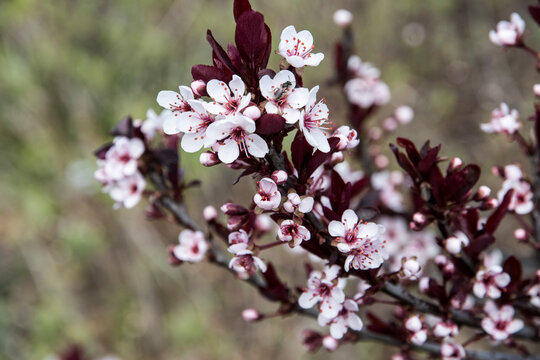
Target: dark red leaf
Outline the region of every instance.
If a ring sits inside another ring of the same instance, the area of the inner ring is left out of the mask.
[[[212,48],[213,52],[213,57],[223,64],[227,68],[234,73],[238,72],[232,62],[227,53],[215,39],[212,34],[211,30],[208,29],[206,38]]]
[[[113,143],[111,142],[110,142],[103,145],[94,151],[94,154],[98,159],[103,160],[105,159],[105,156],[108,150],[112,147]]]
[[[261,294],[273,301],[278,301],[286,303],[290,302],[289,301],[289,289],[279,278],[272,264],[273,263],[268,263],[266,272],[263,273],[263,276],[266,281],[266,288],[259,288]]]
[[[438,158],[438,154],[440,150],[440,145],[437,146],[428,150],[427,151],[426,155],[420,160],[417,166],[418,171],[422,173],[429,173],[430,169],[434,166],[436,166]]]
[[[322,151],[317,150],[309,160],[307,166],[307,176],[311,175],[316,169],[330,158],[332,154],[336,149],[339,143],[339,139],[334,137],[327,139],[330,147],[330,151],[326,153],[320,152]]]
[[[447,177],[446,181],[447,199],[449,200],[458,201],[469,195],[472,188],[477,182],[479,179],[481,171],[479,166],[474,164],[470,164],[461,170]]]
[[[233,9],[233,13],[235,21],[238,21],[238,19],[244,12],[252,10],[249,0],[234,0]]]
[[[538,25],[540,25],[540,5],[530,5],[528,8],[529,12],[531,16]]]
[[[503,263],[503,271],[510,275],[511,281],[507,287],[507,291],[511,293],[518,287],[521,281],[522,273],[522,267],[520,262],[515,256],[511,256]]]
[[[193,66],[191,70],[192,76],[194,80],[201,80],[207,83],[211,80],[215,79],[223,81],[228,82],[232,79],[232,73],[212,66],[199,64]]]
[[[398,137],[396,141],[399,146],[403,147],[406,151],[409,158],[413,164],[418,164],[418,163],[421,159],[420,155],[413,142],[408,139]]]
[[[310,156],[313,150],[311,146],[309,145],[299,130],[295,137],[295,138],[291,144],[291,153],[292,161],[295,167],[299,174],[303,173],[304,167],[304,162],[307,156]]]
[[[266,38],[267,47],[261,63],[259,67],[263,69],[266,68],[272,51],[272,37],[270,28],[265,24]]]
[[[257,129],[257,133],[265,135],[272,135],[278,133],[283,130],[286,120],[281,116],[277,114],[266,114],[259,118],[256,122]]]
[[[469,255],[475,257],[481,252],[486,249],[496,241],[492,234],[488,233],[485,233],[471,240],[471,243],[463,250]]]
[[[237,48],[231,43],[228,43],[227,50],[228,57],[231,59],[233,66],[239,69],[242,67],[242,60]]]
[[[513,195],[513,191],[511,188],[505,195],[502,201],[498,207],[489,217],[483,229],[486,233],[493,234],[502,220],[506,213],[511,200]]]
[[[132,118],[129,115],[122,120],[118,123],[115,126],[109,133],[113,136],[124,136],[130,138],[134,136],[134,130]]]
[[[241,56],[251,69],[256,69],[261,65],[265,56],[268,44],[268,38],[263,15],[258,12],[252,11],[245,11],[238,19],[235,34],[235,41]]]

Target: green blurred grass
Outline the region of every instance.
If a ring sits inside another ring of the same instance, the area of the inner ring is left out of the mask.
[[[210,49],[204,41],[206,28],[211,28],[219,41],[225,43],[235,38],[229,1],[160,1],[7,0],[0,3],[0,211],[0,359],[41,359],[74,343],[82,344],[91,358],[114,352],[124,359],[277,359],[309,358],[298,343],[303,327],[318,328],[313,321],[293,319],[271,320],[258,324],[245,324],[240,318],[241,309],[251,307],[271,311],[274,306],[259,299],[253,290],[207,265],[171,268],[167,265],[166,246],[176,242],[177,227],[140,221],[143,205],[132,211],[112,211],[110,201],[91,179],[95,164],[90,152],[108,139],[107,130],[126,114],[143,117],[149,107],[159,110],[154,98],[158,91],[189,83],[191,64],[209,62]],[[419,2],[410,0],[352,1],[293,0],[253,1],[254,8],[264,13],[274,35],[274,49],[281,29],[290,24],[313,31],[317,48],[328,56],[319,68],[306,70],[306,86],[324,83],[331,73],[331,46],[340,33],[331,21],[333,11],[344,6],[354,12],[357,54],[378,66],[393,90],[393,105],[411,104],[418,115],[413,124],[398,133],[420,143],[427,139],[446,143],[442,153],[460,156],[468,161],[482,161],[488,165],[510,161],[517,148],[481,134],[477,125],[488,120],[490,110],[503,100],[526,114],[529,110],[534,70],[531,60],[489,44],[486,32],[512,11],[519,11],[527,21],[532,43],[540,43],[537,29],[526,15],[525,4],[518,5],[500,1]],[[230,199],[246,199],[245,181],[228,191],[234,173],[222,168],[202,169],[196,155],[186,155],[183,159],[188,179],[202,178],[205,184],[188,195],[195,215],[207,204],[219,205]],[[372,358],[389,358],[390,350],[365,344],[346,347],[331,357],[338,359],[369,353]],[[425,30],[425,40],[418,46],[408,46],[402,36],[405,25],[415,23]],[[337,122],[342,122],[344,112],[338,90],[322,88]],[[305,281],[299,260],[288,281],[299,285]],[[389,106],[378,114],[379,119],[393,111]],[[326,359],[331,355],[321,352],[313,358]],[[483,178],[489,184],[497,184],[488,175]]]

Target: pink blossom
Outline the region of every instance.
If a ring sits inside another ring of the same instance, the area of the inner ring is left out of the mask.
[[[401,271],[401,278],[411,280],[413,281],[418,280],[422,272],[422,267],[418,261],[415,257],[407,259],[403,262],[403,263]]]
[[[259,135],[255,134],[256,126],[253,120],[239,114],[234,116],[222,117],[218,117],[215,122],[209,125],[206,131],[206,135],[211,139],[210,142],[219,141],[217,151],[219,159],[224,163],[229,164],[235,161],[239,156],[241,151],[245,152],[246,156],[252,155],[259,158],[265,156],[269,150],[267,143]]]
[[[403,176],[400,172],[394,171],[382,171],[377,173],[373,173],[371,177],[371,183],[374,188],[379,191],[379,197],[382,203],[389,208],[396,211],[402,211],[404,207],[404,202],[403,195],[398,191],[397,187],[403,183]]]
[[[242,311],[242,316],[245,322],[253,322],[258,320],[262,318],[261,314],[257,311],[257,310],[249,308],[251,309],[246,309]]]
[[[316,95],[320,86],[315,86],[309,93],[308,101],[304,108],[301,112],[300,117],[299,128],[303,133],[307,142],[314,148],[326,153],[330,151],[330,147],[327,139],[327,135],[321,130],[328,130],[329,128],[326,124],[328,123],[329,111],[327,106],[323,100],[316,103]]]
[[[141,131],[148,140],[152,140],[155,134],[163,129],[163,124],[165,120],[173,116],[171,110],[162,110],[159,116],[153,109],[149,109],[146,114],[146,120],[142,122]]]
[[[185,86],[179,86],[179,93],[173,91],[165,90],[159,92],[156,99],[159,105],[166,109],[171,110],[175,114],[184,112],[191,111],[191,107],[188,101],[194,99],[193,91],[189,87]]]
[[[313,197],[307,196],[299,196],[296,192],[292,192],[287,195],[287,201],[283,204],[283,208],[289,213],[293,213],[298,210],[300,213],[308,213],[312,211],[314,203]]]
[[[352,129],[348,126],[341,126],[336,129],[332,135],[332,137],[335,137],[339,139],[339,142],[336,148],[341,151],[342,150],[355,148],[359,144],[360,140],[357,138],[358,134],[356,130]]]
[[[204,151],[206,152],[201,153],[199,160],[202,165],[208,167],[210,167],[218,164],[220,161],[218,157],[214,152],[210,151]]]
[[[530,303],[534,306],[538,308],[540,308],[540,283],[537,283],[532,286],[527,290],[527,294],[530,298]]]
[[[330,333],[332,337],[338,340],[342,338],[348,330],[349,328],[353,330],[360,331],[363,327],[363,322],[357,314],[358,310],[358,304],[352,300],[349,299],[344,301],[337,316],[333,318],[328,318],[323,313],[319,313],[318,320],[319,325],[324,326],[330,325]]]
[[[379,106],[386,104],[391,99],[390,91],[388,85],[378,79],[372,78],[355,78],[348,81],[345,85],[345,91],[350,102],[363,108],[368,108],[374,105]]]
[[[338,348],[339,344],[339,343],[336,339],[329,335],[326,336],[322,338],[322,345],[326,350],[331,352],[336,350]]]
[[[524,325],[523,321],[519,319],[514,319],[514,308],[510,305],[505,305],[499,308],[495,304],[492,300],[486,302],[484,309],[484,313],[487,315],[482,320],[481,324],[484,331],[490,335],[493,339],[498,341],[505,340],[515,333],[522,329]]]
[[[443,360],[461,360],[466,358],[466,352],[464,348],[461,344],[446,342],[444,342],[441,346],[441,355]]]
[[[249,106],[243,110],[242,114],[247,117],[251,118],[252,120],[256,120],[260,118],[261,116],[261,112],[259,108],[257,106],[253,105],[251,106]]]
[[[433,331],[434,335],[441,338],[452,337],[453,337],[457,336],[459,331],[457,325],[448,319],[447,321],[440,321],[434,326]]]
[[[510,282],[510,276],[502,270],[501,266],[493,266],[487,269],[478,271],[476,275],[476,281],[473,287],[473,292],[478,298],[482,298],[487,295],[488,298],[496,299],[500,297],[502,292]]]
[[[491,121],[480,125],[482,131],[489,133],[500,133],[513,134],[521,127],[521,123],[519,121],[519,115],[518,111],[514,109],[510,111],[509,106],[505,103],[501,103],[499,108],[492,110],[492,116]]]
[[[305,88],[296,88],[296,80],[294,74],[287,70],[283,70],[275,75],[273,79],[268,75],[262,77],[259,84],[261,93],[268,101],[265,106],[266,113],[275,114],[281,114],[286,120],[290,124],[296,123],[300,117],[300,109],[304,107],[308,102],[309,98],[309,91]]]
[[[513,46],[518,45],[521,41],[525,28],[525,23],[518,13],[512,13],[510,18],[510,22],[506,21],[500,21],[497,25],[496,30],[491,30],[489,33],[489,38],[492,43],[499,46]]]
[[[288,178],[288,175],[286,171],[280,170],[276,170],[272,173],[271,177],[278,185],[282,184],[286,182]]]
[[[193,263],[199,262],[203,260],[205,255],[208,248],[208,244],[205,240],[204,235],[201,231],[192,231],[187,229],[182,231],[179,235],[179,245],[175,246],[173,251],[174,256],[180,260]]]
[[[281,222],[278,232],[278,236],[280,240],[286,242],[290,242],[294,248],[297,246],[303,241],[310,240],[311,236],[309,230],[305,227],[292,220],[287,219]]]
[[[235,251],[238,249],[247,249],[249,242],[249,236],[244,230],[240,230],[238,231],[229,233],[228,237],[229,247],[229,251]]]
[[[348,27],[352,23],[353,17],[352,13],[349,11],[345,9],[340,9],[336,11],[335,11],[333,15],[333,19],[335,24],[341,27]]]
[[[229,268],[230,268],[237,272],[238,276],[243,279],[245,279],[254,274],[259,268],[262,272],[266,272],[267,268],[266,264],[258,257],[254,255],[252,251],[247,249],[245,244],[237,244],[229,247],[228,251],[235,256],[230,260],[229,264]]]
[[[405,327],[410,333],[410,340],[413,344],[418,345],[424,344],[427,339],[427,330],[421,319],[419,315],[411,315],[405,322]]]
[[[463,247],[465,247],[469,245],[469,239],[463,232],[459,231],[452,236],[445,240],[444,243],[446,250],[450,253],[454,255],[461,253]]]
[[[146,185],[144,178],[138,171],[135,174],[110,183],[103,189],[104,192],[108,192],[111,197],[116,203],[115,208],[123,207],[128,208],[133,208],[140,200]]]
[[[204,219],[208,222],[213,221],[217,218],[217,210],[212,206],[206,206],[203,210],[203,215]]]
[[[534,209],[533,194],[531,186],[527,181],[523,180],[506,180],[503,184],[501,189],[498,193],[499,202],[503,199],[505,194],[510,190],[514,190],[508,209],[513,211],[518,214],[522,215],[530,213]]]
[[[234,115],[240,112],[249,105],[251,98],[251,94],[249,93],[245,95],[245,84],[239,76],[233,75],[231,80],[228,85],[224,82],[220,80],[211,80],[207,83],[206,88],[207,93],[213,101],[209,103],[204,103],[205,108],[209,113],[217,115]]]
[[[262,178],[259,183],[259,188],[258,192],[254,196],[253,200],[258,207],[263,210],[271,210],[279,207],[281,200],[281,194],[278,189],[276,183],[272,179],[268,178]]]
[[[343,289],[345,286],[345,279],[337,279],[340,268],[337,264],[330,266],[325,266],[324,272],[316,271],[312,271],[308,280],[308,286],[301,295],[298,300],[299,306],[307,310],[320,302],[319,311],[327,318],[331,319],[336,317],[341,309],[341,305],[345,300],[345,296]]]
[[[414,116],[414,112],[412,108],[408,106],[403,105],[395,109],[394,114],[394,118],[401,124],[407,124],[411,122],[413,120]]]
[[[278,51],[280,55],[284,57],[289,64],[296,68],[300,68],[304,66],[318,66],[324,58],[324,54],[320,53],[312,54],[313,47],[313,36],[309,31],[303,30],[298,33],[293,25],[291,25],[282,30]]]
[[[97,162],[103,169],[102,173],[98,174],[98,178],[108,181],[115,180],[119,180],[125,177],[134,175],[137,171],[137,161],[144,152],[145,148],[143,141],[137,138],[117,137],[113,139],[113,146],[106,152],[104,160]]]
[[[358,56],[354,55],[349,58],[347,64],[348,71],[356,77],[365,78],[380,78],[380,70],[368,62],[363,62]]]

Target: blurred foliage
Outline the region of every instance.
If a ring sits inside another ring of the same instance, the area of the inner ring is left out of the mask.
[[[208,265],[169,268],[165,246],[175,243],[178,230],[173,225],[141,222],[144,205],[133,211],[112,211],[110,199],[99,194],[99,186],[93,181],[94,161],[90,152],[108,139],[107,130],[126,114],[143,117],[147,108],[159,109],[154,99],[158,91],[189,83],[191,64],[209,62],[210,50],[204,40],[208,26],[222,44],[235,38],[230,1],[212,0],[93,0],[5,0],[0,2],[0,252],[0,359],[42,359],[77,342],[92,359],[112,352],[124,359],[252,359],[256,359],[329,358],[328,353],[305,354],[299,342],[301,329],[319,327],[312,321],[295,318],[268,320],[261,324],[245,324],[239,315],[246,306],[271,311],[273,306],[259,299],[253,290]],[[331,47],[340,30],[332,23],[332,12],[341,7],[354,12],[357,54],[378,66],[393,90],[393,105],[412,104],[417,114],[414,123],[398,131],[416,141],[445,142],[443,153],[490,166],[513,160],[517,147],[481,134],[477,125],[488,120],[490,110],[504,100],[524,114],[529,113],[534,65],[528,57],[502,50],[488,43],[487,34],[497,21],[518,10],[528,22],[530,44],[540,44],[538,31],[526,13],[526,5],[500,1],[394,1],[252,0],[255,8],[264,13],[273,32],[275,48],[281,29],[290,24],[313,31],[317,48],[328,56],[317,70],[306,69],[307,86],[324,83],[331,73]],[[229,199],[245,199],[247,180],[228,191],[233,172],[222,168],[202,169],[195,154],[183,158],[188,179],[203,178],[203,187],[189,193],[194,215],[206,204],[219,205]],[[348,359],[358,352],[388,359],[392,350],[369,344],[347,346],[331,357]],[[344,113],[338,89],[322,88],[337,122],[342,122]],[[289,283],[304,284],[301,261],[296,261]],[[393,109],[388,106],[376,115],[380,120]],[[498,186],[488,174],[484,181]],[[271,62],[277,67],[277,55]]]

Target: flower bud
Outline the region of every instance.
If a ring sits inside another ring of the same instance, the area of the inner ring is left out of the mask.
[[[261,214],[261,215],[256,216],[255,223],[255,227],[258,231],[263,232],[271,231],[273,222],[269,216],[265,214]]]
[[[420,273],[421,273],[422,269],[421,265],[420,264],[417,260],[416,258],[409,258],[403,263],[402,268],[403,274],[406,279],[413,280],[417,280]]]
[[[448,258],[444,255],[440,254],[435,257],[434,261],[437,266],[441,268],[445,266],[448,262]]]
[[[414,113],[411,107],[407,106],[399,106],[394,112],[394,118],[401,124],[406,124],[410,123],[413,119],[414,117]]]
[[[248,212],[248,210],[242,206],[231,202],[222,205],[220,209],[223,213],[230,216],[239,215],[246,215]]]
[[[322,344],[322,338],[321,334],[312,330],[307,329],[303,331],[301,335],[302,339],[302,344],[307,351],[312,352],[317,351],[320,347]]]
[[[193,92],[196,96],[204,96],[206,92],[206,85],[204,81],[200,80],[193,80],[191,84],[191,88]]]
[[[514,231],[514,237],[518,240],[524,242],[526,242],[528,239],[528,234],[526,230],[522,228],[519,228]]]
[[[422,277],[420,280],[418,285],[419,287],[420,292],[425,293],[427,293],[429,289],[429,285],[430,279],[429,277]]]
[[[246,309],[242,311],[242,316],[245,322],[254,322],[261,319],[262,317],[260,313],[256,310],[251,308],[250,309]]]
[[[344,161],[344,156],[343,152],[339,151],[339,152],[334,153],[331,155],[330,162],[332,164],[336,164],[340,163]]]
[[[208,222],[214,221],[217,217],[217,210],[212,206],[206,206],[203,210],[203,218]]]
[[[540,97],[540,84],[535,84],[533,87],[533,91],[536,96],[539,97]]]
[[[491,193],[491,189],[487,186],[483,185],[481,186],[480,186],[477,192],[477,198],[480,200],[487,198]]]
[[[277,170],[273,172],[271,176],[272,180],[274,180],[277,185],[278,185],[282,184],[286,182],[288,178],[288,173],[282,170]]]
[[[261,112],[259,108],[257,106],[253,105],[254,106],[250,106],[245,109],[244,108],[243,115],[245,116],[252,119],[252,120],[256,120],[260,118],[261,116]]]
[[[352,24],[353,16],[351,12],[345,9],[340,9],[336,11],[335,11],[333,15],[333,20],[335,24],[343,28],[348,27]]]
[[[374,126],[369,129],[368,134],[369,138],[374,141],[379,140],[382,136],[382,132],[381,128]]]
[[[207,151],[200,154],[200,162],[203,166],[210,167],[215,165],[219,163],[220,161],[217,155],[211,151]]]
[[[425,215],[419,212],[417,212],[413,214],[413,221],[419,225],[424,225],[426,221]]]
[[[382,124],[383,129],[388,132],[391,132],[397,129],[398,125],[398,123],[394,118],[390,117],[384,120]]]
[[[335,351],[337,348],[339,344],[339,342],[331,336],[329,335],[328,335],[324,337],[322,341],[322,344],[325,349],[329,351]]]
[[[379,169],[383,169],[387,167],[389,167],[388,166],[390,162],[387,156],[383,154],[380,154],[376,156],[374,162],[375,160],[375,164]]]
[[[412,332],[416,332],[422,329],[423,326],[420,317],[417,315],[412,315],[406,320],[405,325],[406,329]]]
[[[460,167],[463,165],[463,161],[458,157],[455,157],[451,159],[448,169],[450,171],[455,171]]]
[[[495,198],[490,198],[488,199],[482,203],[481,209],[483,210],[487,210],[492,209],[498,206],[499,203],[497,199]]]

